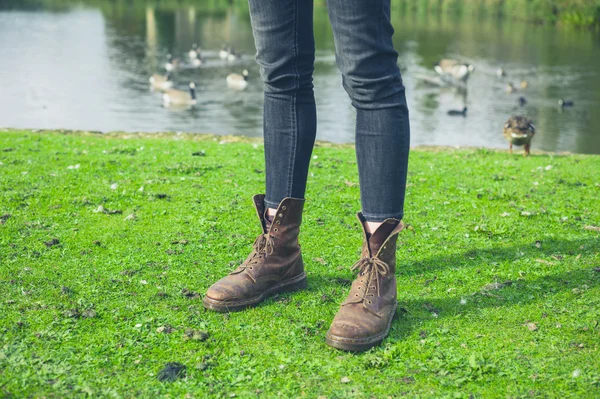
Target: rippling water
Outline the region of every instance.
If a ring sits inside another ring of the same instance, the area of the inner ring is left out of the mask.
[[[56,9],[39,5],[25,8],[20,2],[0,3],[0,126],[28,128],[59,128],[110,131],[181,131],[258,136],[262,134],[262,87],[253,57],[254,46],[246,7],[240,6],[183,6],[159,8],[136,1],[133,6],[110,1],[94,1],[89,5],[73,4]],[[458,19],[407,15],[396,9],[392,18],[396,29],[395,42],[410,107],[413,145],[464,145],[506,148],[501,128],[509,115],[520,114],[533,118],[537,128],[533,149],[600,154],[600,38],[597,33],[531,25],[505,20]],[[333,41],[324,6],[315,8],[315,27],[317,46],[315,81],[319,123],[318,139],[336,142],[353,142],[354,112],[343,89],[335,62]],[[174,80],[182,89],[192,80],[198,84],[198,105],[190,109],[167,109],[162,106],[161,95],[149,89],[148,76],[162,70],[167,52],[183,58],[194,42],[199,44],[207,61],[201,68],[176,73]],[[454,57],[473,63],[476,68],[465,91],[427,86],[419,77],[432,72],[432,65],[441,57]],[[242,92],[228,91],[225,81],[227,73],[250,70],[249,88]],[[218,56],[219,47],[226,41],[245,53],[243,60],[233,63],[222,62]],[[518,83],[527,79],[529,88],[509,95],[505,89],[508,82]],[[447,116],[448,109],[461,109],[464,104],[469,108],[467,118]],[[558,98],[573,99],[575,107],[562,110],[557,106]],[[498,66],[507,70],[507,77],[499,78],[495,74]],[[527,98],[527,106],[520,107],[517,100],[521,95]]]

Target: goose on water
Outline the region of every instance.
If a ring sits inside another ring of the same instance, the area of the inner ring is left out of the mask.
[[[177,58],[173,58],[171,54],[167,54],[167,61],[165,65],[165,69],[169,72],[176,70],[179,66],[181,62],[181,60]]]
[[[238,74],[234,73],[229,74],[226,79],[228,87],[235,90],[244,90],[248,85],[248,77],[249,75],[248,70],[244,69],[242,74]]]
[[[171,79],[171,73],[166,73],[168,74],[164,76],[159,74],[153,74],[149,79],[152,88],[156,90],[167,90],[173,87],[173,82]]]
[[[187,106],[195,105],[197,103],[196,92],[196,86],[194,82],[190,82],[188,91],[179,90],[173,89],[167,90],[163,95],[163,102],[166,107],[173,105],[176,106],[188,105]]]
[[[434,70],[440,75],[445,76],[449,76],[459,81],[466,82],[469,78],[470,74],[474,72],[475,69],[473,65],[465,63],[462,63],[456,60],[448,59],[442,59],[434,66]]]

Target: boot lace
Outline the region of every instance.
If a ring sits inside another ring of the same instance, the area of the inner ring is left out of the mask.
[[[258,236],[255,241],[253,245],[254,250],[251,259],[245,264],[241,266],[245,269],[252,266],[257,264],[263,256],[267,257],[273,253],[274,249],[274,237],[267,233]]]
[[[377,289],[377,296],[380,296],[380,277],[385,277],[392,271],[387,263],[376,257],[364,257],[355,263],[351,268],[352,271],[359,270],[361,276],[367,276],[368,279],[365,285],[363,279],[360,280],[362,284],[359,288],[362,292],[362,300],[366,300],[367,296],[373,297],[373,294],[367,294],[370,288]],[[374,286],[370,285],[374,282]],[[369,304],[370,300],[368,300]]]

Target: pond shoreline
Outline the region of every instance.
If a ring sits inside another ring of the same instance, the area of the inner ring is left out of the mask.
[[[221,135],[209,133],[179,132],[130,132],[118,131],[104,132],[89,130],[51,129],[29,129],[7,128],[0,128],[0,133],[9,133],[20,134],[27,132],[34,134],[54,134],[58,133],[63,135],[82,136],[89,136],[122,139],[164,139],[198,141],[217,141],[221,144],[232,143],[250,143],[263,144],[262,138],[244,136],[240,135]],[[467,150],[506,153],[510,151],[504,149],[472,146],[417,145],[410,147],[412,151],[443,152],[447,152]],[[598,154],[585,154],[568,151],[560,151],[556,152],[552,151],[532,150],[532,154],[546,155],[565,156],[580,155],[600,157]],[[324,140],[315,140],[315,147],[334,148],[353,148],[355,143],[335,143]],[[518,146],[514,153],[519,155],[520,151]]]

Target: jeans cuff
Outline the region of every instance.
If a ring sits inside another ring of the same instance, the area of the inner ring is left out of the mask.
[[[367,222],[374,222],[379,223],[385,221],[385,220],[390,218],[400,220],[402,220],[403,216],[403,212],[387,214],[371,214],[362,212],[362,214],[364,218]]]
[[[277,209],[279,205],[280,202],[275,202],[269,201],[265,199],[264,198],[264,202],[265,208],[270,208]]]

